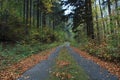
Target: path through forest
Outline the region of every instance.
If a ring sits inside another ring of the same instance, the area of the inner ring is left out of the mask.
[[[85,58],[84,58],[75,52],[69,45],[65,45],[65,46],[66,47],[62,46],[57,47],[55,51],[50,55],[48,59],[43,61],[36,65],[32,68],[27,71],[18,79],[16,80],[44,80],[48,79],[49,75],[49,71],[51,71],[51,69],[55,62],[55,59],[58,55],[62,48],[66,48],[71,56],[73,57],[78,64],[78,65],[82,67],[87,74],[89,75],[90,79],[91,80],[120,80],[116,77],[118,76],[113,75],[110,73],[105,69],[101,67],[97,64],[92,61]]]

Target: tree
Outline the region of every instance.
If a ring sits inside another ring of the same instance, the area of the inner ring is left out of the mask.
[[[116,15],[119,17],[118,5],[118,0],[115,0],[115,3]],[[119,18],[117,18],[117,23],[119,27],[120,25]]]
[[[99,4],[101,16],[102,20],[103,30],[103,39],[104,39],[106,31],[105,26],[106,28],[104,20],[103,12],[101,4],[101,0],[99,0]]]
[[[94,39],[94,34],[93,21],[92,11],[91,0],[85,0],[85,6],[86,20],[87,30],[87,34],[89,38]]]
[[[98,20],[98,11],[97,0],[95,0],[95,11],[96,17],[96,21],[97,33],[97,40],[99,44],[100,42],[100,30]]]

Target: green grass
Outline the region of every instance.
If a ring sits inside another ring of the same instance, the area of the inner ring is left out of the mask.
[[[4,48],[1,44],[0,47],[0,70],[3,70],[4,69],[8,66],[12,65],[17,62],[33,54],[36,54],[41,51],[54,47],[58,45],[59,45],[59,43],[45,44],[38,43],[36,44],[22,44],[18,43],[20,44],[15,44],[14,46],[8,45],[7,44]]]
[[[53,68],[52,67],[52,71],[50,71],[50,76],[48,80],[89,80],[89,77],[88,76],[84,71],[75,61],[71,55],[69,54],[68,53],[66,49],[63,49],[60,53],[57,59],[56,58],[56,62]],[[66,63],[66,65],[62,66],[59,65],[62,64],[63,64]]]

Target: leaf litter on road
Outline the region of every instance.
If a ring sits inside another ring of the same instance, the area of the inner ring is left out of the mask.
[[[104,61],[94,56],[92,56],[89,54],[85,52],[80,50],[80,49],[73,47],[71,47],[75,50],[74,51],[78,53],[85,58],[89,60],[91,60],[96,63],[102,67],[106,69],[111,73],[118,76],[119,78],[119,80],[120,80],[120,64],[116,64],[112,62]],[[102,73],[101,72],[101,74],[102,74]]]
[[[56,49],[54,48],[55,49],[51,49],[44,51],[43,51],[37,54],[34,54],[30,56],[29,57],[24,59],[17,63],[11,66],[9,66],[3,70],[1,71],[0,72],[0,80],[14,80],[21,76],[22,73],[24,72],[38,63],[43,60],[46,60],[51,53]],[[29,78],[29,76],[26,76],[26,78]]]

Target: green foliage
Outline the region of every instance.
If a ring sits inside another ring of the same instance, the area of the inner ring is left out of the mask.
[[[114,42],[113,45],[110,43],[103,42],[99,45],[100,44],[96,44],[96,42],[92,42],[94,41],[87,43],[89,44],[83,45],[81,48],[80,46],[81,49],[86,51],[90,54],[98,57],[104,60],[116,62],[119,62],[120,60],[120,53],[119,46],[114,46]]]
[[[38,42],[49,43],[57,41],[63,41],[64,37],[62,36],[64,36],[64,32],[61,30],[57,30],[57,31],[52,29],[48,27],[38,28],[40,29],[35,28],[31,28],[29,29],[30,35],[28,36],[28,35],[25,35],[25,27],[26,27],[18,17],[15,17],[11,14],[8,18],[7,16],[7,21],[4,21],[0,22],[0,40],[11,41],[16,41],[30,39],[26,41],[33,42]],[[28,39],[27,36],[30,37]]]
[[[45,27],[48,24],[43,21],[49,21],[49,23],[56,22],[54,21],[53,21],[52,13],[53,7],[55,7],[53,3],[59,4],[55,2],[57,2],[57,0],[36,0],[38,1],[30,0],[31,1],[27,0],[24,4],[24,0],[20,0],[16,1],[12,0],[9,1],[5,0],[1,0],[0,3],[0,41],[15,41],[15,42],[23,40],[27,41],[27,42],[31,40],[32,39],[32,42],[41,42],[48,43],[53,42],[59,39],[55,38],[58,36],[59,37],[57,33],[56,33],[51,29],[49,28],[48,30],[47,28],[52,26],[52,25]],[[38,25],[38,19],[36,21],[36,17],[38,17],[43,20],[41,21],[39,20],[39,26],[42,25],[44,25],[40,27],[43,27],[42,29],[38,30],[38,27],[35,27],[37,23]],[[33,12],[37,13],[38,9],[40,10],[38,14],[33,14],[32,16],[32,12]],[[48,20],[47,19],[48,18],[44,17],[48,15],[51,18]],[[39,14],[41,14],[44,13],[43,17]],[[29,6],[27,10],[27,5]],[[41,18],[45,18],[46,19],[43,19]],[[56,17],[55,15],[54,19]],[[25,11],[24,9],[25,7]],[[30,40],[28,40],[29,38]],[[29,4],[30,3],[32,4]],[[30,33],[32,34],[29,34]]]
[[[114,34],[112,34],[108,36],[107,42],[110,46],[114,46],[114,47],[118,46],[118,39],[119,37],[117,36],[120,36],[118,33],[118,35]]]
[[[0,65],[0,70],[6,68],[6,67],[15,63],[33,54],[36,54],[41,51],[54,47],[58,45],[59,45],[59,43],[47,44],[38,43],[36,44],[30,44],[22,43],[18,43],[14,45],[9,45],[1,44],[0,47],[0,63],[1,67]]]
[[[0,40],[9,41],[17,41],[23,39],[24,36],[25,38],[24,33],[25,35],[24,28],[26,26],[24,26],[19,18],[14,16],[15,15],[10,14],[10,15],[5,18],[4,18],[6,15],[1,16],[5,19],[2,19],[1,23],[0,21]]]
[[[79,43],[75,43],[73,44],[77,44],[79,45],[81,49],[86,51],[90,54],[98,57],[104,60],[112,61],[115,62],[119,62],[120,60],[120,49],[119,51],[120,43],[120,32],[119,34],[120,30],[120,22],[119,24],[120,17],[118,13],[118,8],[114,9],[111,9],[111,13],[111,15],[104,15],[105,13],[105,11],[110,11],[110,10],[106,10],[110,8],[107,8],[108,4],[104,4],[106,7],[104,8],[102,8],[102,5],[99,5],[103,2],[100,0],[98,0],[98,3],[97,3],[94,1],[96,0],[92,0],[92,8],[93,12],[92,10],[93,19],[94,33],[95,37],[94,40],[90,40],[85,36],[87,35],[86,32],[89,27],[87,28],[85,24],[82,25],[84,26],[76,26],[81,28],[77,29],[74,29],[75,34],[75,38],[76,42],[77,42]],[[115,5],[116,5],[114,1],[110,6]],[[81,24],[83,23],[77,22],[77,24]],[[95,6],[95,2],[96,4],[96,6]],[[86,30],[86,31],[84,30],[85,28]]]
[[[31,30],[31,34],[30,38],[32,38],[30,40],[34,42],[36,42],[49,43],[58,41],[62,42],[64,39],[63,35],[64,37],[64,32],[59,30],[60,31],[56,30],[58,31],[55,30],[55,31],[51,29],[48,27],[43,27],[43,28],[38,30],[34,29]]]

